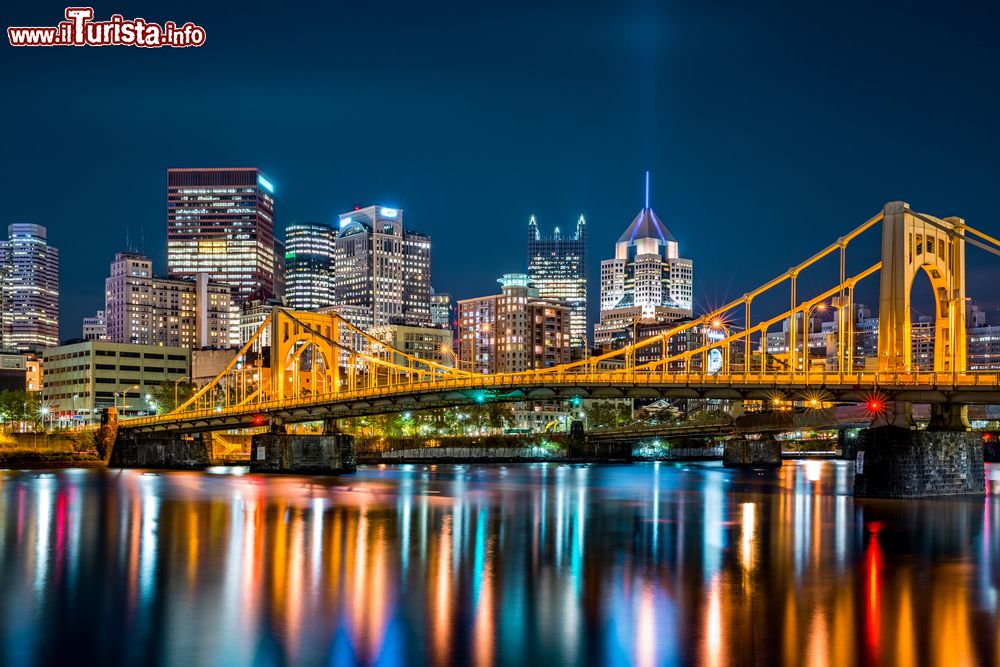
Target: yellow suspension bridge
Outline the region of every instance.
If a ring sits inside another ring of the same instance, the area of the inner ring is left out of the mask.
[[[940,218],[912,211],[904,202],[889,202],[882,211],[799,264],[730,303],[665,332],[613,351],[559,366],[514,373],[476,374],[423,359],[389,346],[336,315],[277,308],[218,376],[170,413],[122,420],[118,427],[132,433],[183,433],[321,420],[504,400],[640,397],[715,398],[740,400],[869,402],[878,410],[915,402],[950,407],[979,403],[1000,403],[1000,372],[968,372],[966,363],[965,252],[967,244],[1000,256],[1000,240],[973,228],[959,218]],[[913,281],[921,271],[929,278],[935,301],[935,340],[933,369],[918,370],[911,360],[910,299]],[[855,360],[854,297],[859,284],[879,274],[879,323],[877,360]],[[819,369],[808,358],[808,319],[818,307],[833,307],[837,317],[835,358]],[[859,259],[847,251],[860,236],[881,226],[881,256],[858,272],[850,273],[846,267]],[[823,262],[839,266],[827,289],[808,295],[803,287],[802,273]],[[788,301],[787,311],[754,320],[755,306],[777,294]],[[768,353],[767,334],[787,325],[788,352],[782,356]],[[670,355],[670,340],[679,334],[702,342]],[[721,363],[714,366],[707,361],[712,350],[721,352]],[[712,329],[722,332],[721,337],[706,335]]]

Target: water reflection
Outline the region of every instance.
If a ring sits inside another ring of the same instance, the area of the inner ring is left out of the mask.
[[[140,664],[551,664],[594,663],[656,665],[706,664],[917,665],[997,664],[1000,509],[997,505],[998,468],[990,468],[991,494],[984,500],[951,499],[916,502],[856,501],[850,497],[850,464],[812,461],[787,464],[777,472],[733,472],[711,465],[566,466],[406,466],[370,468],[340,479],[127,471],[1,472],[0,479],[0,660],[5,664],[81,663]]]

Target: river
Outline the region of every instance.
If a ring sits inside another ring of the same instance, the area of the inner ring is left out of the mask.
[[[68,664],[188,665],[377,664],[491,665],[633,664],[638,665],[924,665],[997,664],[1000,547],[1000,467],[988,466],[989,497],[916,501],[855,500],[851,497],[852,465],[836,461],[796,461],[774,471],[731,471],[714,463],[609,465],[406,465],[365,467],[344,477],[256,476],[237,468],[192,472],[86,470],[0,471],[0,660],[5,665]]]

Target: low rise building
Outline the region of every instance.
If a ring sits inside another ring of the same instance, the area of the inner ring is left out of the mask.
[[[84,340],[107,340],[107,321],[104,310],[98,310],[95,315],[83,318],[82,331],[82,336]]]
[[[29,392],[36,392],[41,391],[43,384],[43,364],[41,359],[37,355],[29,354],[25,358],[25,389]]]
[[[450,329],[392,324],[372,328],[368,332],[371,336],[400,351],[416,357],[447,366],[453,366],[453,358],[450,352],[452,337]],[[407,365],[406,357],[393,352],[390,359],[388,349],[372,349],[374,355],[400,365]]]
[[[232,362],[238,351],[234,349],[215,349],[208,348],[192,350],[191,355],[191,372],[188,381],[197,387],[201,387],[209,383],[224,370]]]
[[[27,389],[27,356],[19,354],[0,354],[0,391],[23,391]]]
[[[148,413],[155,409],[147,395],[151,396],[160,385],[179,381],[190,375],[190,350],[185,347],[152,346],[91,340],[46,349],[43,358],[46,376],[42,391],[42,400],[58,418],[78,420],[87,423],[97,423],[101,410],[117,406],[120,413],[129,416]]]

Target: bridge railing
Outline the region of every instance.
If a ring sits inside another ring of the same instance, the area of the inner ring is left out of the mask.
[[[777,401],[802,400],[801,396],[808,392],[819,401],[826,400],[822,390],[856,390],[875,394],[901,388],[954,391],[1000,388],[1000,375],[994,372],[954,374],[950,372],[913,372],[909,373],[881,372],[739,373],[721,374],[644,372],[627,370],[592,373],[568,373],[546,374],[522,373],[449,377],[286,398],[279,400],[264,399],[256,403],[225,407],[192,409],[155,416],[122,419],[122,426],[135,427],[183,421],[258,414],[337,403],[448,391],[473,392],[457,402],[481,402],[491,400],[532,400],[531,389],[559,390],[557,397],[566,399],[574,396],[591,397],[590,389],[596,387],[621,390],[624,396],[630,388],[645,387],[702,389],[706,388],[761,389],[770,390],[768,395]],[[476,394],[477,389],[488,393]],[[573,388],[582,390],[575,394]]]

